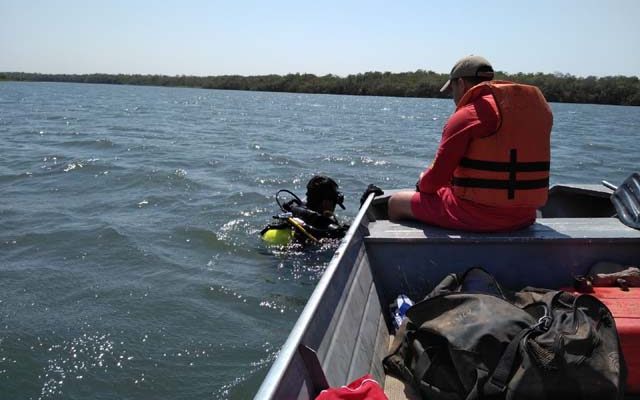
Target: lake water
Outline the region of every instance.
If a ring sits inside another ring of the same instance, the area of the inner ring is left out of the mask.
[[[413,187],[421,168],[429,164],[437,146],[442,126],[454,108],[451,100],[264,93],[152,87],[0,82],[0,399],[243,399],[252,397],[332,255],[335,245],[311,251],[278,251],[264,247],[257,234],[278,210],[273,195],[281,187],[304,195],[305,182],[316,172],[336,178],[345,194],[347,210],[339,214],[346,220],[356,215],[360,195],[370,182],[384,188]],[[599,183],[603,178],[617,184],[640,166],[640,107],[552,104],[555,120],[552,138],[552,182]]]

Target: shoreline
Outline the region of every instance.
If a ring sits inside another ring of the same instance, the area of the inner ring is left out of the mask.
[[[51,74],[12,72],[0,72],[0,81],[29,82],[57,82],[107,84],[233,90],[295,93],[426,98],[450,98],[449,93],[440,93],[439,90],[448,78],[448,74],[441,74],[430,71],[419,70],[414,72],[397,73],[383,72],[370,72],[342,77],[331,75],[318,76],[311,74],[266,75],[252,76],[229,75],[200,77],[196,76],[141,75],[137,74]],[[506,80],[539,87],[549,102],[561,103],[640,106],[640,79],[636,77],[616,76],[580,78],[571,75],[537,74],[508,74],[497,71],[495,79]]]

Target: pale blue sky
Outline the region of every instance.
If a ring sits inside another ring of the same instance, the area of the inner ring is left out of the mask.
[[[370,71],[406,72],[422,69],[446,73],[457,59],[468,54],[479,54],[489,59],[497,70],[509,72],[561,72],[580,76],[631,75],[640,76],[640,0],[539,0],[535,1],[471,0],[322,1],[284,0],[254,1],[244,0],[120,1],[64,0],[56,1],[0,0],[0,70],[51,73],[115,73],[209,75],[237,74],[248,75],[303,73],[344,75]]]

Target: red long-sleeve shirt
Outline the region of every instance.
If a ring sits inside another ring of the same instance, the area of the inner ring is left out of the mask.
[[[444,127],[441,141],[432,165],[422,173],[418,183],[418,191],[412,198],[412,211],[415,218],[427,223],[447,228],[475,231],[501,231],[518,229],[529,225],[535,221],[535,208],[523,207],[496,207],[479,204],[455,196],[450,186],[454,171],[463,157],[471,140],[493,134],[498,128],[500,117],[495,101],[488,88],[476,100],[456,110]]]

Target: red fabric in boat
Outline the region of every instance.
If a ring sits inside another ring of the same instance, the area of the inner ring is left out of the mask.
[[[322,391],[316,398],[316,400],[388,400],[381,386],[373,378],[369,373],[359,378],[346,386],[344,386],[337,388],[330,388]]]

